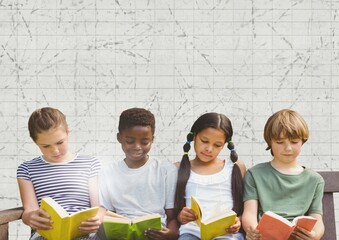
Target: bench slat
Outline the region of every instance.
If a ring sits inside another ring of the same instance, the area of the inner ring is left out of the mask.
[[[339,171],[319,171],[318,173],[324,178],[325,182],[325,187],[324,191],[325,193],[328,192],[332,193],[335,192],[339,192]]]
[[[8,209],[0,211],[0,225],[2,225],[9,222],[21,219],[21,217],[23,212],[23,208],[21,207],[16,208]]]

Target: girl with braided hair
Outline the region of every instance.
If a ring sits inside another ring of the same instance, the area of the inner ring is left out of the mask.
[[[194,212],[190,207],[190,202],[191,196],[197,198],[202,208],[202,212],[210,212],[216,204],[222,203],[227,209],[232,209],[240,216],[243,209],[242,197],[243,191],[243,179],[246,169],[244,164],[239,160],[232,141],[233,131],[231,122],[225,115],[217,113],[212,112],[201,115],[194,123],[190,132],[187,136],[187,140],[183,147],[184,153],[179,168],[175,199],[175,207],[178,221],[181,223],[179,240],[183,240],[187,239],[191,240],[200,239],[200,233],[199,226],[195,223],[196,217]],[[236,223],[229,228],[225,229],[225,235],[217,238],[219,239],[244,239],[243,233],[239,233],[241,226],[240,218],[236,217]],[[223,160],[219,158],[219,154],[226,144],[230,152],[230,159]],[[191,161],[188,155],[191,148],[191,142],[194,142],[195,157]]]

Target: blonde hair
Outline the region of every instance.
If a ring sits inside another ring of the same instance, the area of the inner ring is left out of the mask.
[[[61,126],[66,130],[68,129],[68,125],[67,124],[65,115],[59,110],[54,108],[49,107],[45,107],[36,110],[32,113],[29,119],[28,123],[28,127],[30,136],[34,142],[36,142],[38,134],[51,129]]]
[[[307,141],[309,137],[309,132],[307,124],[300,114],[292,110],[288,109],[282,109],[271,116],[267,121],[265,125],[264,132],[264,138],[268,146],[267,146],[266,150],[271,150],[271,144],[272,140],[276,140],[280,139],[282,135],[287,138],[292,139],[301,139],[303,144]],[[271,153],[273,155],[272,150]]]

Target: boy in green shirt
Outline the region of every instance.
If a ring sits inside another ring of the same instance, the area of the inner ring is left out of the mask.
[[[297,159],[301,151],[302,146],[308,139],[309,133],[307,125],[303,118],[296,112],[288,109],[284,109],[273,114],[266,123],[264,131],[264,137],[268,146],[266,150],[270,150],[273,157],[272,161],[258,164],[247,171],[245,176],[244,211],[242,218],[243,227],[246,232],[248,240],[261,239],[261,234],[256,228],[264,212],[269,211],[274,212],[291,221],[297,216],[306,215],[316,218],[317,222],[313,230],[309,232],[301,228],[297,228],[291,235],[292,239],[321,239],[324,233],[324,226],[322,218],[322,201],[324,186],[324,181],[318,173],[299,164]]]

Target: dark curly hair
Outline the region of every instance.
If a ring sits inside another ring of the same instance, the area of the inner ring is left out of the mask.
[[[135,126],[150,126],[153,134],[154,134],[155,130],[155,120],[154,116],[150,111],[143,108],[131,108],[122,112],[120,116],[118,128],[119,132],[121,132],[125,129],[134,127]]]

